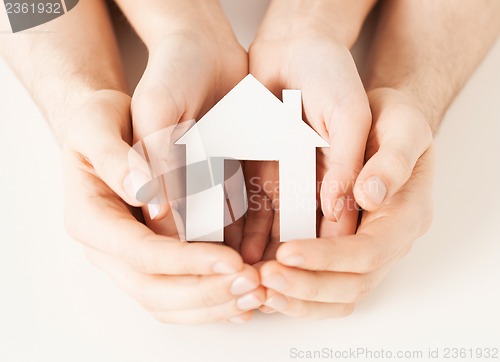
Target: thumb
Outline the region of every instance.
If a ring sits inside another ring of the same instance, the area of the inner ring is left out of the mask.
[[[409,179],[417,161],[430,146],[433,138],[431,130],[423,115],[415,107],[400,99],[395,99],[392,94],[389,99],[386,93],[376,93],[369,94],[373,115],[373,125],[369,143],[377,140],[378,149],[374,150],[367,149],[367,153],[373,153],[359,174],[354,187],[354,195],[358,204],[366,210],[375,210],[394,195]]]
[[[124,140],[128,138],[127,132],[130,128],[130,97],[122,93],[111,91],[101,91],[99,95],[87,102],[84,109],[72,120],[66,144],[66,148],[78,153],[91,166],[98,177],[129,205],[138,207],[148,202],[156,192],[157,186],[153,180],[148,164],[137,147],[133,148]]]

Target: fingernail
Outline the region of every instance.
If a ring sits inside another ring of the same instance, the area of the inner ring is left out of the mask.
[[[233,274],[237,272],[237,270],[231,266],[223,262],[217,262],[213,267],[212,269],[215,274]]]
[[[257,288],[258,284],[255,282],[244,277],[240,276],[232,283],[231,288],[230,290],[233,295],[241,295],[249,292]]]
[[[264,280],[262,284],[267,287],[271,289],[278,290],[283,290],[287,288],[288,284],[286,280],[282,275],[278,274],[274,274]]]
[[[339,221],[344,210],[345,202],[345,198],[346,197],[342,196],[338,198],[333,209],[333,216],[335,220],[335,221]]]
[[[299,267],[305,264],[305,259],[302,255],[298,255],[297,254],[293,255],[287,256],[280,260],[282,263],[288,266],[297,267]]]
[[[288,303],[287,298],[280,294],[276,294],[271,297],[265,301],[264,305],[271,308],[275,310],[282,310],[280,311],[286,310],[288,306]]]
[[[244,317],[239,316],[236,316],[229,318],[229,321],[232,323],[237,323],[239,324],[244,323],[245,323],[249,320],[242,318]]]
[[[256,297],[252,294],[248,294],[244,296],[243,296],[238,299],[236,303],[238,308],[245,311],[248,310],[255,309],[261,306],[262,302]]]
[[[149,182],[151,181],[151,177],[139,170],[131,170],[129,174],[125,178],[123,182],[123,186],[125,191],[130,198],[137,200],[138,198],[138,193],[141,188]]]
[[[160,211],[160,206],[159,201],[157,197],[153,198],[148,205],[148,211],[150,215],[150,219],[153,220],[159,215]]]
[[[328,212],[331,208],[331,203],[329,199],[325,197],[326,198],[321,198],[321,208],[324,214],[327,214]]]
[[[365,192],[368,197],[374,204],[379,205],[383,202],[387,194],[387,190],[386,186],[382,180],[378,176],[374,176],[365,181],[363,187]]]

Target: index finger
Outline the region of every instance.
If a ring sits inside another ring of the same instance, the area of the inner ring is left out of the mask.
[[[366,212],[359,228],[357,234],[332,238],[291,241],[281,246],[277,254],[277,260],[284,265],[313,270],[360,273],[367,273],[377,270],[383,265],[401,255],[408,245],[428,229],[432,213],[430,209],[432,190],[430,186],[432,178],[433,164],[432,152],[430,148],[422,157],[414,170],[414,174],[401,191],[394,195],[390,202],[374,212]]]
[[[277,253],[277,260],[284,265],[315,271],[327,271],[357,273],[367,273],[375,271],[398,255],[400,251],[405,245],[404,241],[392,239],[385,237],[383,241],[378,240],[376,236],[369,234],[359,234],[330,239],[314,239],[293,241],[281,246]]]

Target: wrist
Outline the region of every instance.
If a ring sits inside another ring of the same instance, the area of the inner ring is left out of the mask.
[[[202,1],[196,0],[150,0],[146,7],[143,2],[132,0],[117,0],[123,11],[149,50],[153,49],[166,38],[174,34],[194,34],[212,41],[223,43],[237,43],[236,38],[222,8],[217,0],[206,0]]]
[[[431,99],[421,94],[419,89],[408,84],[407,84],[394,88],[397,90],[406,95],[411,101],[414,106],[419,109],[424,116],[434,135],[436,133],[443,118],[447,107],[442,100],[441,95],[436,92]]]
[[[378,97],[382,97],[386,98],[386,103],[398,107],[403,107],[408,110],[414,115],[413,119],[419,119],[429,127],[429,131],[432,135],[435,133],[439,124],[436,120],[436,116],[433,110],[427,105],[421,102],[409,88],[393,86],[387,87],[382,86],[378,87],[374,87],[367,89],[367,93],[370,99]]]
[[[439,94],[435,94],[435,97],[431,99],[427,97],[423,97],[420,92],[420,88],[411,83],[397,82],[392,82],[376,83],[368,82],[367,87],[367,92],[373,92],[382,89],[387,89],[399,94],[399,99],[403,100],[421,113],[432,131],[433,134],[436,134],[447,107],[442,105],[443,103]]]
[[[339,44],[348,48],[352,47],[358,36],[366,17],[375,3],[375,0],[360,1],[332,0],[273,0],[258,35],[257,39],[265,41],[290,38],[325,36]]]
[[[93,88],[83,87],[79,89],[75,89],[63,99],[63,105],[46,111],[45,115],[50,125],[52,131],[60,147],[65,145],[69,134],[74,127],[73,125],[78,117],[76,117],[80,112],[94,105],[99,104],[100,100],[110,102],[117,97],[126,97],[130,98],[125,91],[113,88]]]

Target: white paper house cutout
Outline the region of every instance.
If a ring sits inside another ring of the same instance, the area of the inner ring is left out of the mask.
[[[280,219],[280,241],[316,237],[316,147],[330,147],[325,141],[302,120],[301,90],[283,90],[283,103],[254,77],[249,74],[237,85],[175,143],[186,145],[186,164],[188,165],[213,158],[223,161],[212,163],[212,179],[224,180],[223,159],[252,160],[268,160],[279,161]],[[193,193],[190,186],[189,165],[187,169],[186,232],[186,240],[223,241],[225,199],[222,183],[214,183],[215,187],[202,193]]]

